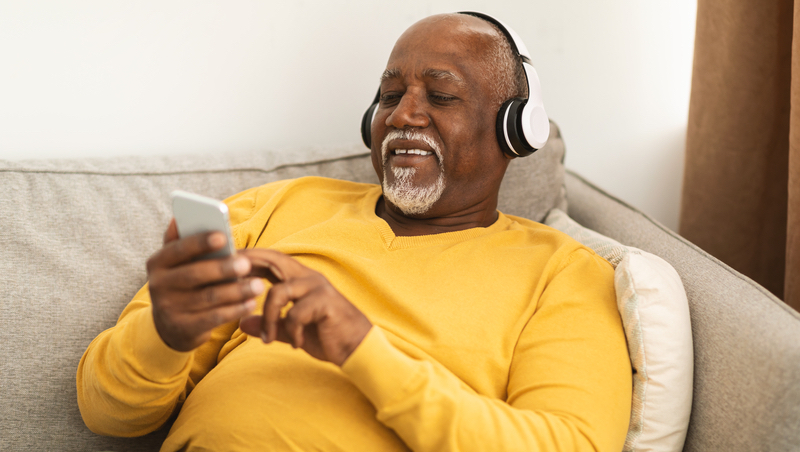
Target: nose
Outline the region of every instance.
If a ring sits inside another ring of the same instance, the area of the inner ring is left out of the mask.
[[[424,96],[420,97],[420,94],[413,89],[408,89],[403,95],[394,109],[387,118],[385,124],[392,127],[399,129],[410,127],[424,128],[428,126],[430,122],[430,118],[424,108],[426,104]]]

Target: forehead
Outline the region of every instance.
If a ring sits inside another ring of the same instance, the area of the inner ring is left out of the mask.
[[[493,38],[498,32],[487,23],[474,17],[462,15],[450,15],[427,18],[411,26],[398,40],[390,56],[383,78],[415,76],[456,81],[473,81],[483,74],[485,65],[489,58]]]

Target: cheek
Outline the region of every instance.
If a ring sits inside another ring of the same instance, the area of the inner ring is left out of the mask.
[[[451,182],[455,184],[454,186],[463,184],[476,193],[487,193],[497,190],[507,167],[508,161],[499,146],[497,141],[493,118],[489,119],[485,115],[481,115],[468,125],[468,121],[464,121],[462,127],[452,127],[448,130],[460,139],[452,143],[457,147],[451,166]]]
[[[484,160],[492,162],[496,160],[505,160],[504,154],[500,148],[496,131],[496,112],[482,114],[480,119],[481,125],[479,128],[480,132],[476,140],[481,143],[482,152],[482,156]]]
[[[469,121],[453,122],[448,129],[449,135],[458,138],[452,142],[458,151],[458,158],[453,164],[457,166],[467,166],[474,170],[480,170],[480,166],[492,162],[503,155],[498,145],[493,121],[486,120],[486,115],[481,115]]]
[[[383,179],[383,167],[381,151],[382,142],[387,132],[385,124],[387,114],[383,113],[379,110],[374,119],[371,126],[371,136],[372,140],[371,157],[373,167],[381,183]]]

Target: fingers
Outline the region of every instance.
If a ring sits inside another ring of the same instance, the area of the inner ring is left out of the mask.
[[[169,268],[190,262],[197,257],[222,248],[227,242],[225,235],[217,231],[197,234],[181,239],[174,239],[171,230],[174,224],[173,220],[165,233],[165,243],[163,247],[148,260],[147,265],[148,272],[156,268]]]
[[[273,285],[266,297],[262,315],[243,318],[240,322],[241,331],[253,336],[259,336],[267,343],[278,340],[303,349],[313,357],[340,365],[344,362],[361,342],[372,326],[368,318],[338,291],[322,274],[304,266],[290,256],[269,249],[252,249],[242,251],[241,255],[248,258],[252,266],[250,274],[262,276],[268,273],[274,278]],[[289,304],[293,304],[281,319],[281,313]]]
[[[256,277],[205,286],[201,289],[177,290],[170,288],[149,287],[153,306],[153,316],[159,336],[172,348],[181,351],[192,350],[206,341],[211,329],[224,323],[238,319],[254,309],[256,305],[254,298],[264,291],[264,283]]]
[[[288,311],[283,323],[283,328],[286,332],[291,344],[296,348],[302,348],[304,345],[305,327],[315,322],[319,316],[319,311],[322,306],[318,303],[303,302],[295,305]],[[276,333],[276,339],[287,341],[281,337]]]
[[[264,292],[264,283],[258,278],[245,278],[253,269],[247,257],[234,256],[229,258],[195,261],[196,257],[221,248],[226,244],[225,235],[219,232],[203,233],[180,239],[177,236],[177,229],[173,219],[164,235],[165,246],[147,261],[149,289],[153,307],[153,315],[159,335],[172,348],[182,351],[192,350],[207,340],[212,329],[222,324],[240,318],[255,308],[254,298]]]
[[[243,332],[251,336],[257,337],[261,337],[261,331],[262,315],[250,315],[240,319],[240,327]],[[286,343],[292,343],[292,338],[286,331],[284,321],[280,320],[278,324],[277,340]]]
[[[194,313],[184,313],[179,316],[178,323],[181,327],[180,335],[172,334],[162,334],[161,328],[163,324],[154,312],[154,318],[157,330],[167,345],[176,350],[183,351],[190,351],[203,344],[209,337],[212,330],[221,325],[234,321],[243,317],[254,309],[256,305],[256,301],[252,299],[244,303],[221,306],[209,311]]]
[[[200,313],[193,314],[195,318],[192,325],[200,331],[209,331],[216,327],[239,319],[255,309],[256,302],[253,298],[243,303],[232,304],[219,306],[211,310]]]
[[[314,273],[309,273],[306,277],[293,279],[273,286],[268,293],[265,301],[261,327],[262,332],[261,336],[264,341],[268,343],[273,341],[277,338],[278,326],[281,310],[290,302],[306,298],[313,289],[319,285],[318,279],[322,277]],[[296,309],[299,306],[294,306],[292,310]]]
[[[252,275],[267,278],[274,284],[281,281],[285,281],[294,278],[301,277],[306,274],[309,270],[292,257],[277,251],[269,249],[258,248],[252,249],[241,250],[240,254],[246,257],[250,260],[252,267]]]
[[[264,290],[264,283],[258,278],[247,279],[224,284],[217,284],[206,287],[198,291],[188,291],[183,293],[178,296],[178,301],[186,306],[184,312],[200,312],[212,310],[218,307],[234,304],[240,304],[261,294]]]
[[[285,318],[280,319],[280,312],[282,307],[288,305],[288,301],[277,309],[277,319],[271,319],[268,328],[272,338],[265,333],[265,322],[267,307],[265,303],[265,314],[250,316],[242,319],[240,323],[240,328],[247,334],[259,337],[266,343],[276,340],[288,343],[297,348],[303,347],[304,343],[304,330],[306,326],[313,323],[315,315],[315,311],[314,306],[306,300],[301,303],[294,304],[288,311]]]
[[[165,269],[151,273],[151,283],[157,286],[168,285],[176,290],[188,290],[198,288],[221,281],[231,280],[248,275],[251,269],[249,259],[239,256],[231,258],[200,261],[177,267]]]

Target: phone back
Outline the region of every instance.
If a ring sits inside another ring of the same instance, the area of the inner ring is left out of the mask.
[[[203,256],[202,259],[221,258],[235,254],[235,249],[232,238],[228,213],[228,207],[221,201],[184,191],[176,190],[171,193],[173,212],[177,225],[179,236],[183,238],[202,232],[219,231],[225,234],[228,240],[228,244],[225,248]]]

